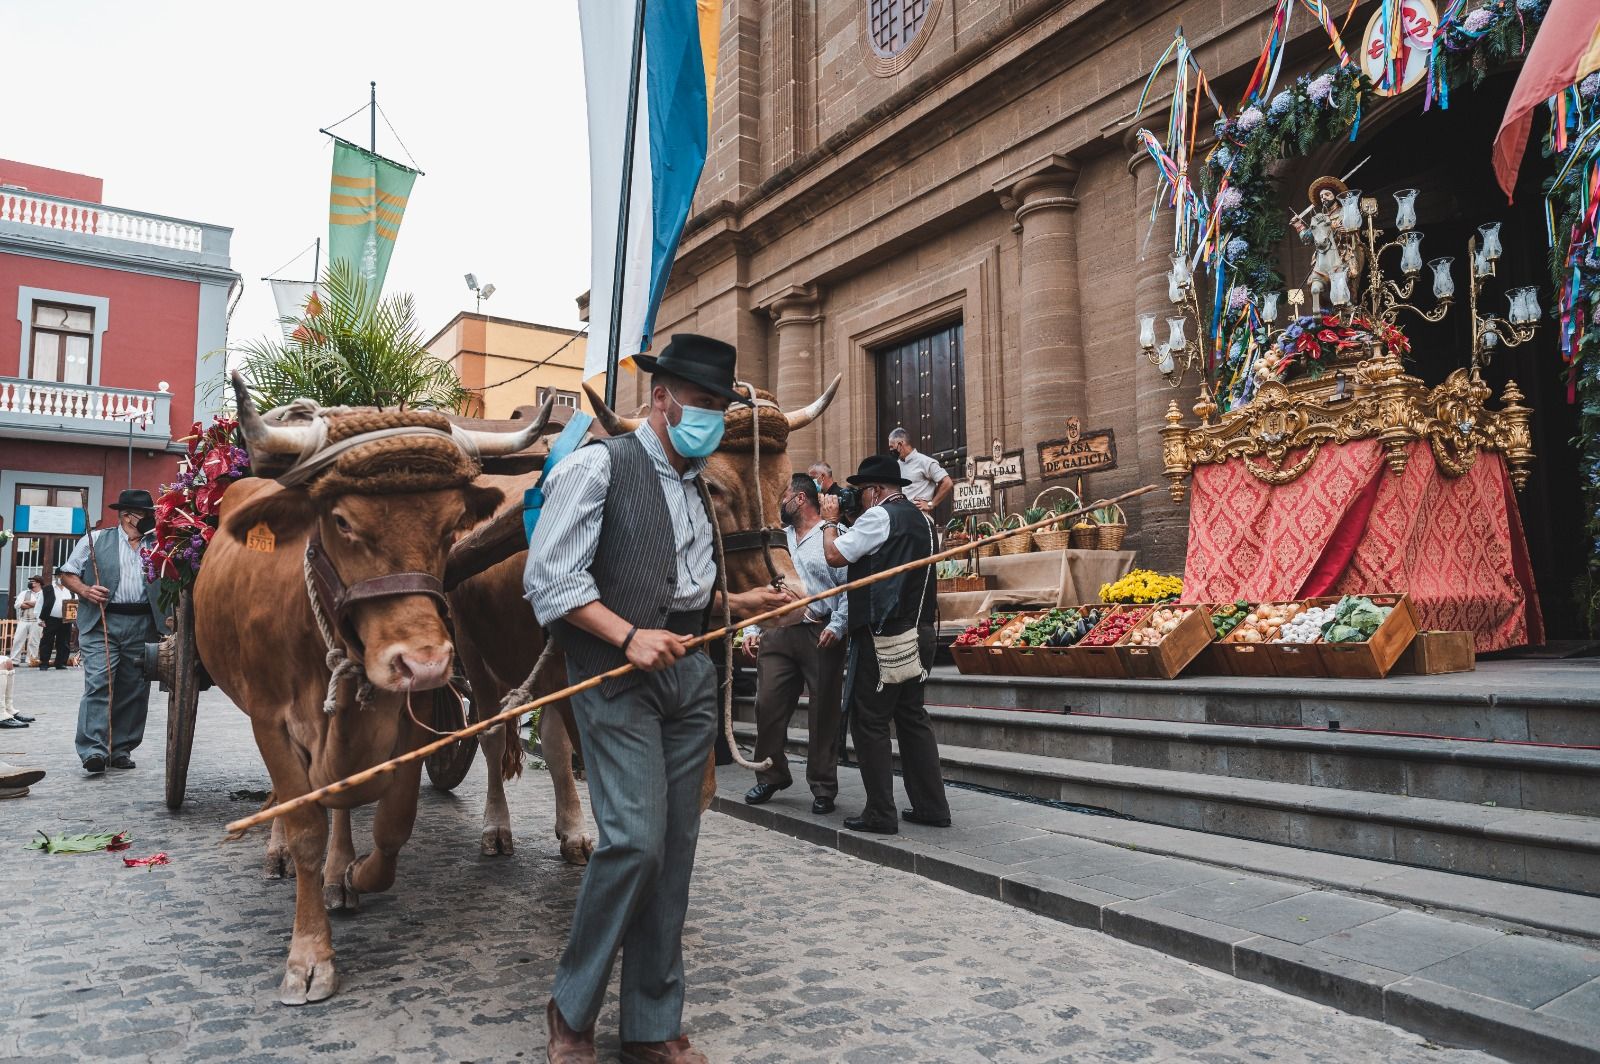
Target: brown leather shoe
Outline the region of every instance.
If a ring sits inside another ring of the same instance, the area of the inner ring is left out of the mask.
[[[624,1042],[621,1046],[621,1059],[628,1064],[710,1064],[709,1059],[700,1051],[692,1047],[687,1037],[681,1036],[671,1041],[643,1043],[639,1042]]]
[[[547,1061],[551,1064],[595,1064],[596,1059],[593,1029],[578,1032],[569,1027],[552,997],[547,1004]]]

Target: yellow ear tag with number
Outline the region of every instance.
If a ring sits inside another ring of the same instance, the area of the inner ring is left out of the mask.
[[[275,537],[270,528],[264,521],[256,525],[248,532],[245,544],[246,548],[253,551],[265,553],[271,553],[275,551]]]

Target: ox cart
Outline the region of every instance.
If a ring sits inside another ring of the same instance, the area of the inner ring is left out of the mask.
[[[199,694],[213,686],[196,650],[195,617],[192,589],[183,589],[174,608],[173,631],[159,643],[147,645],[144,672],[168,697],[165,769],[165,804],[172,811],[180,809],[184,801],[198,715]],[[522,549],[520,509],[512,509],[460,544],[467,550],[453,550],[445,582],[446,590]],[[469,720],[479,720],[480,709],[458,664],[447,686],[430,691],[422,722],[442,733],[463,727],[464,707]],[[465,779],[479,748],[476,738],[459,739],[428,756],[423,765],[433,788],[449,793]],[[490,420],[451,416],[449,420],[471,430],[511,433],[527,428],[529,421],[543,414],[550,425],[560,427],[565,418],[549,418],[549,411],[526,405],[517,409],[510,420]],[[493,459],[492,472],[511,474],[542,468],[545,449],[541,446]]]

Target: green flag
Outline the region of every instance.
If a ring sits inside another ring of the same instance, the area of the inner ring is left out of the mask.
[[[346,259],[368,285],[374,299],[381,290],[411,188],[419,172],[400,165],[336,137],[330,191],[330,214],[329,261]]]

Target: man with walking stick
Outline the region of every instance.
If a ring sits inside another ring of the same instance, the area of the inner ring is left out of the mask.
[[[636,363],[651,376],[649,418],[634,432],[582,446],[553,470],[546,483],[543,512],[529,545],[523,584],[527,599],[567,656],[569,677],[575,683],[630,662],[638,669],[572,697],[600,844],[588,863],[547,1011],[548,1059],[559,1064],[594,1062],[594,1029],[617,953],[621,952],[621,1058],[642,1064],[704,1064],[706,1057],[691,1047],[681,1028],[684,987],[681,939],[700,820],[700,785],[718,719],[713,667],[707,656],[685,643],[705,630],[716,576],[711,519],[698,480],[722,438],[724,410],[744,399],[734,391],[735,349],[703,335],[677,334],[659,357],[637,356]],[[751,616],[790,599],[772,588],[729,596],[734,616]]]
[[[63,586],[81,598],[76,620],[85,687],[80,702],[75,748],[88,775],[101,775],[106,768],[134,769],[131,752],[141,744],[147,716],[149,685],[142,672],[143,645],[158,640],[166,628],[166,618],[158,602],[158,585],[146,579],[140,551],[154,534],[154,504],[149,491],[127,488],[110,508],[119,512],[117,527],[93,530],[76,546],[67,563],[60,568]]]

